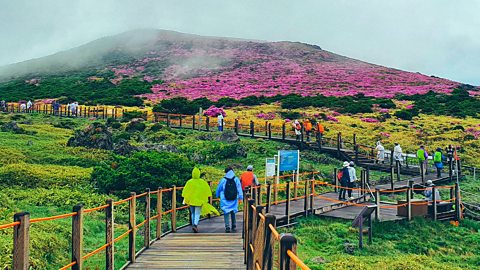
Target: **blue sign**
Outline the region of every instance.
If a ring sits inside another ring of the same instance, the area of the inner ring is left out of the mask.
[[[299,166],[299,151],[297,150],[280,150],[279,153],[279,171],[297,171]]]

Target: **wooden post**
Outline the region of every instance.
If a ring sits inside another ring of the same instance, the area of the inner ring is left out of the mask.
[[[308,201],[309,197],[308,192],[308,188],[309,180],[307,179],[304,184],[305,185],[304,188],[304,196],[305,194],[304,201],[304,216],[307,216],[308,214]]]
[[[167,113],[167,127],[170,127],[170,114]]]
[[[180,114],[179,117],[179,125],[181,129],[182,127],[182,125],[183,115]]]
[[[334,179],[333,184],[334,182],[334,192],[338,192],[338,180],[337,176],[338,170],[337,168],[334,168],[333,179],[334,177],[333,181]]]
[[[409,167],[408,156],[408,152],[406,150],[405,155],[405,163],[407,170]]]
[[[380,221],[380,210],[381,206],[380,197],[380,190],[381,189],[377,188],[375,190],[375,202],[377,206],[376,209],[375,213],[375,217],[376,221]]]
[[[450,187],[450,198],[453,202],[455,197],[455,192],[454,187]]]
[[[257,188],[257,203],[258,205],[262,205],[262,185],[258,185]]]
[[[340,158],[341,156],[341,133],[338,133],[337,136],[337,157]]]
[[[354,145],[355,155],[355,164],[358,164],[359,148],[359,147],[358,145]]]
[[[269,181],[267,184],[266,204],[266,213],[269,213],[271,204],[271,184]]]
[[[394,150],[392,149],[390,153],[390,166],[394,165],[393,164],[394,158]]]
[[[131,230],[130,234],[129,235],[129,262],[134,263],[136,259],[135,255],[136,253],[136,246],[135,248],[136,239],[136,194],[135,192],[131,192],[130,196],[132,198],[129,203],[129,230]]]
[[[250,265],[253,260],[253,253],[250,248],[249,244],[252,242],[253,228],[253,224],[254,212],[252,207],[255,203],[255,201],[251,199],[249,201],[248,199],[247,210],[247,214],[248,212],[247,218],[246,235],[245,233],[246,240],[246,244],[245,249],[246,259],[245,259],[247,266]]]
[[[268,121],[265,121],[265,136],[267,137],[269,133],[268,132],[269,128],[268,130],[269,125]]]
[[[275,240],[273,237],[273,235],[269,225],[275,226],[276,222],[276,216],[274,215],[269,214],[265,215],[265,227],[264,234],[265,238],[263,254],[262,259],[263,257],[262,263],[263,269],[273,269],[274,247]]]
[[[71,267],[72,270],[81,270],[83,265],[82,255],[83,243],[83,204],[79,204],[73,207],[73,212],[77,213],[72,218],[72,256],[71,261],[77,263]]]
[[[107,199],[106,202],[108,206],[105,210],[106,220],[105,218],[106,230],[106,244],[110,244],[106,249],[105,253],[106,255],[106,265],[105,269],[108,270],[114,270],[114,213],[114,207],[113,200],[111,199]]]
[[[176,193],[176,187],[177,186],[173,185],[172,190],[172,197],[171,205],[172,209],[171,216],[171,222],[172,232],[176,232],[176,223],[177,213],[176,206],[177,202]]]
[[[355,134],[353,134],[353,145],[356,146],[357,144],[357,135]]]
[[[157,216],[158,214],[156,221],[157,219],[156,230],[156,238],[158,241],[161,237],[162,233],[162,218],[163,212],[162,208],[163,194],[162,189],[160,186],[157,191]]]
[[[360,195],[363,195],[364,193],[364,182],[365,172],[362,168],[361,170],[360,181]]]
[[[367,166],[365,174],[365,183],[367,183],[370,185],[370,168]],[[366,184],[365,185],[364,187],[366,187]]]
[[[412,187],[409,185],[407,188],[406,198],[407,206],[406,205],[407,213],[407,220],[410,221],[411,221],[412,217],[412,206],[411,201]]]
[[[287,253],[288,250],[293,251],[291,252],[296,253],[297,240],[296,239],[293,235],[289,234],[282,234],[280,238],[280,258],[279,269],[282,270],[294,270],[296,269],[296,265],[294,261],[290,259],[290,258]]]
[[[144,226],[145,226],[144,231],[144,247],[146,248],[150,248],[151,228],[151,223],[150,219],[151,213],[151,201],[150,188],[147,188],[146,190],[147,194],[145,197],[145,218],[146,222]]]
[[[234,126],[234,130],[235,134],[237,134],[238,136],[239,130],[239,123],[238,119],[235,119]]]
[[[296,201],[298,196],[298,180],[297,182],[294,175],[294,181],[293,179],[294,186],[293,201]]]
[[[455,217],[457,221],[460,221],[462,219],[461,214],[460,194],[460,191],[458,183],[455,183]]]
[[[394,166],[390,167],[390,180],[391,190],[394,190],[394,167],[392,167]]]
[[[250,134],[253,139],[255,135],[254,124],[254,123],[251,119],[250,124]]]
[[[268,123],[268,138],[271,139],[272,137],[271,123]]]
[[[285,141],[286,137],[286,123],[283,123],[282,126],[282,140]]]
[[[196,115],[193,115],[192,118],[192,130],[195,130],[196,126]]]
[[[310,196],[310,212],[312,216],[314,213],[314,205],[315,189],[315,181],[312,177],[311,183]]]
[[[437,205],[436,190],[436,186],[433,186],[432,189],[432,199],[433,215],[433,220],[436,221],[437,219]]]
[[[288,179],[286,187],[286,200],[285,213],[287,220],[287,224],[290,224],[290,191],[290,182]]]
[[[425,184],[425,176],[424,167],[424,163],[422,162],[420,162],[420,170],[421,180],[422,184]]]
[[[206,123],[205,121],[206,125],[206,131],[209,131],[210,129],[210,117],[208,116],[206,116]]]
[[[400,176],[401,170],[400,161],[396,161],[396,167],[397,181],[401,181]]]
[[[364,221],[363,216],[360,216],[359,219],[359,248],[362,249],[363,247],[363,223]]]
[[[29,239],[30,219],[30,213],[26,212],[14,214],[14,222],[19,222],[21,223],[13,228],[13,270],[27,270],[30,268],[29,263],[29,249],[30,243]]]

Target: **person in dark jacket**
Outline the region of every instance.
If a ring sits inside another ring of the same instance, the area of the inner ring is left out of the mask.
[[[341,172],[341,176],[340,180],[339,178],[341,187],[339,190],[339,200],[346,200],[346,188],[347,188],[350,181],[349,169],[349,163],[348,161],[344,161],[343,163],[343,167],[340,172]]]

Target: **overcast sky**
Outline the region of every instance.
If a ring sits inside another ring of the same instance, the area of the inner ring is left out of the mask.
[[[138,28],[157,28],[204,35],[234,37],[277,41],[281,40],[298,41],[319,45],[324,49],[350,57],[381,65],[443,77],[480,86],[480,0],[268,0],[61,0],[0,0],[0,65],[22,61],[78,46],[103,36],[111,35]]]

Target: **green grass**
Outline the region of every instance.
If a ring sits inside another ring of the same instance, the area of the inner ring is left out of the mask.
[[[365,245],[364,249],[358,249],[358,230],[351,227],[351,221],[345,221],[333,219],[307,218],[299,220],[299,225],[284,231],[294,233],[298,240],[298,254],[313,269],[460,269],[476,269],[480,262],[479,250],[480,246],[480,223],[469,220],[463,221],[459,227],[455,227],[446,222],[435,222],[423,219],[416,219],[411,222],[404,221],[396,222],[374,223],[373,230],[373,244]],[[352,243],[355,247],[353,254],[347,254],[344,247],[344,243]]]

